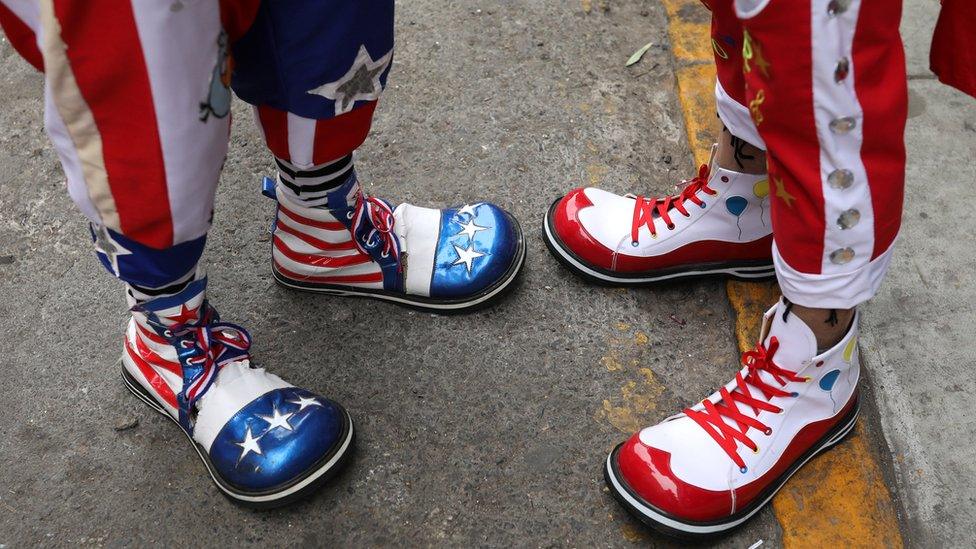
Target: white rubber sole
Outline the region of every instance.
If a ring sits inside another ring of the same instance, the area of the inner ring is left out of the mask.
[[[631,512],[637,512],[655,527],[660,527],[665,533],[707,537],[714,536],[735,528],[747,521],[765,506],[797,471],[801,469],[807,462],[839,442],[854,428],[859,414],[859,406],[847,424],[842,427],[839,431],[808,456],[788,474],[781,479],[775,489],[748,513],[729,522],[704,525],[698,525],[676,520],[657,511],[647,506],[631,495],[614,473],[612,465],[613,452],[609,455],[605,464],[605,475],[616,495],[625,500],[629,507]]]
[[[393,294],[365,289],[329,287],[314,287],[301,285],[280,274],[272,267],[273,278],[280,284],[291,289],[316,293],[346,297],[360,297],[371,298],[416,308],[434,311],[457,312],[478,307],[490,302],[504,292],[516,279],[520,273],[524,264],[526,253],[526,248],[524,240],[520,240],[520,246],[515,264],[506,277],[498,284],[489,291],[470,300],[453,302],[440,302],[419,296],[412,296],[408,294]]]
[[[773,264],[756,266],[692,269],[660,275],[653,275],[633,277],[618,277],[595,270],[581,262],[565,249],[556,237],[550,224],[548,211],[544,216],[543,224],[545,237],[550,250],[558,254],[560,260],[584,276],[604,282],[619,285],[638,285],[676,279],[718,276],[726,276],[743,279],[764,279],[776,276]]]
[[[257,495],[247,495],[230,489],[223,484],[212,468],[209,460],[205,455],[201,447],[173,416],[168,413],[165,408],[150,397],[144,394],[145,388],[132,386],[133,374],[123,371],[129,375],[123,375],[122,380],[127,389],[140,400],[155,411],[173,422],[188,439],[206,468],[214,483],[227,497],[242,503],[262,507],[274,507],[276,502],[285,503],[289,500],[301,497],[301,492],[332,470],[346,455],[350,449],[354,434],[353,424],[350,415],[343,410],[344,415],[347,423],[346,428],[347,434],[340,446],[331,459],[297,483],[282,491],[269,494]],[[126,360],[123,355],[122,362]]]

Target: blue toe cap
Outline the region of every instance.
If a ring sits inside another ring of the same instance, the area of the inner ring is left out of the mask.
[[[228,483],[238,489],[250,492],[264,491],[285,485],[303,477],[341,444],[346,422],[345,412],[335,403],[303,389],[290,387],[268,392],[245,406],[220,431],[210,448],[210,460],[219,475]]]
[[[459,208],[442,210],[440,231],[431,283],[431,297],[450,298],[461,298],[475,295],[496,283],[506,275],[517,260],[520,246],[521,232],[515,219],[500,207],[487,203],[480,203]]]

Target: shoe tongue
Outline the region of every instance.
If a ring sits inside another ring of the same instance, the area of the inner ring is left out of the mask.
[[[779,344],[773,359],[777,365],[788,370],[799,371],[802,367],[804,362],[810,360],[817,355],[817,349],[816,338],[812,331],[803,320],[792,312],[788,312],[784,301],[780,301],[774,310],[772,321],[764,345],[768,349],[771,338],[775,336],[778,340]]]
[[[354,169],[353,169],[342,184],[327,193],[327,207],[331,210],[340,210],[356,207],[357,196],[361,187]]]

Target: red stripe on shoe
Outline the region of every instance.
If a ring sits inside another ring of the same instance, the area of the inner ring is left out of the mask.
[[[289,234],[321,250],[326,251],[349,250],[356,249],[355,243],[351,240],[346,241],[339,243],[332,243],[324,241],[301,232],[279,219],[276,225],[276,230]]]
[[[154,332],[145,328],[140,324],[136,323],[137,328],[141,336],[155,343],[162,344],[170,344],[167,340]]]
[[[341,158],[351,153],[363,143],[369,132],[377,101],[370,101],[347,113],[328,119],[316,120],[313,148],[313,164],[320,165]]]
[[[61,37],[66,46],[66,54],[79,89],[93,116],[97,131],[101,138],[103,158],[109,185],[118,213],[121,231],[127,237],[152,248],[162,249],[173,245],[173,228],[163,155],[150,82],[131,3],[92,0],[55,2],[54,10],[61,25]]]
[[[579,211],[593,205],[582,189],[576,189],[567,194],[556,208],[553,215],[553,229],[564,247],[590,266],[622,274],[652,273],[656,271],[680,266],[738,261],[771,261],[772,235],[748,242],[732,242],[713,240],[704,240],[693,242],[657,256],[642,257],[615,252],[602,244],[591,235],[579,220]]]
[[[279,203],[279,209],[285,213],[290,218],[295,221],[304,225],[326,230],[337,231],[348,231],[348,228],[342,223],[338,221],[321,221],[306,217],[293,212],[281,204]]]
[[[861,159],[866,172],[871,198],[874,221],[874,244],[871,259],[875,259],[891,247],[900,228],[903,207],[906,155],[904,137],[908,106],[906,70],[904,51],[898,29],[901,16],[900,3],[881,5],[875,2],[861,2],[852,51],[855,90],[863,113]]]
[[[316,282],[320,283],[335,284],[378,283],[383,283],[383,275],[381,271],[374,273],[359,275],[314,276],[297,274],[285,268],[275,260],[274,265],[279,273],[288,278],[298,281]]]
[[[134,363],[155,392],[157,396],[161,398],[169,405],[174,408],[178,408],[176,397],[172,390],[159,373],[148,363],[131,350],[127,341],[126,346],[126,353]]]
[[[147,346],[141,338],[136,338],[136,350],[139,356],[149,364],[163,368],[182,378],[182,370],[179,364],[164,359]]]
[[[288,161],[291,160],[288,142],[288,134],[287,113],[283,111],[264,105],[257,106],[258,120],[262,127],[266,142],[266,144],[274,156],[280,159]]]
[[[288,247],[279,237],[275,236],[274,241],[275,249],[291,260],[309,266],[327,268],[338,268],[359,265],[372,262],[371,256],[363,254],[340,256],[327,256],[312,254],[308,254],[297,252]]]
[[[760,494],[781,476],[811,448],[820,441],[847,416],[857,401],[856,392],[847,405],[833,417],[807,424],[793,438],[770,470],[756,480],[735,489],[734,509],[732,491],[719,491],[704,489],[684,481],[675,474],[671,466],[671,455],[667,452],[642,443],[637,432],[621,448],[617,455],[617,466],[621,477],[632,490],[651,506],[680,519],[701,522],[721,520],[753,503]]]

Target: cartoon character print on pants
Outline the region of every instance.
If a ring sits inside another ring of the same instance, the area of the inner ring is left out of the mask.
[[[230,88],[233,65],[233,59],[228,50],[228,34],[222,30],[218,37],[218,51],[217,60],[212,75],[206,100],[200,103],[200,120],[206,122],[211,115],[217,118],[224,118],[230,113],[231,95]]]

